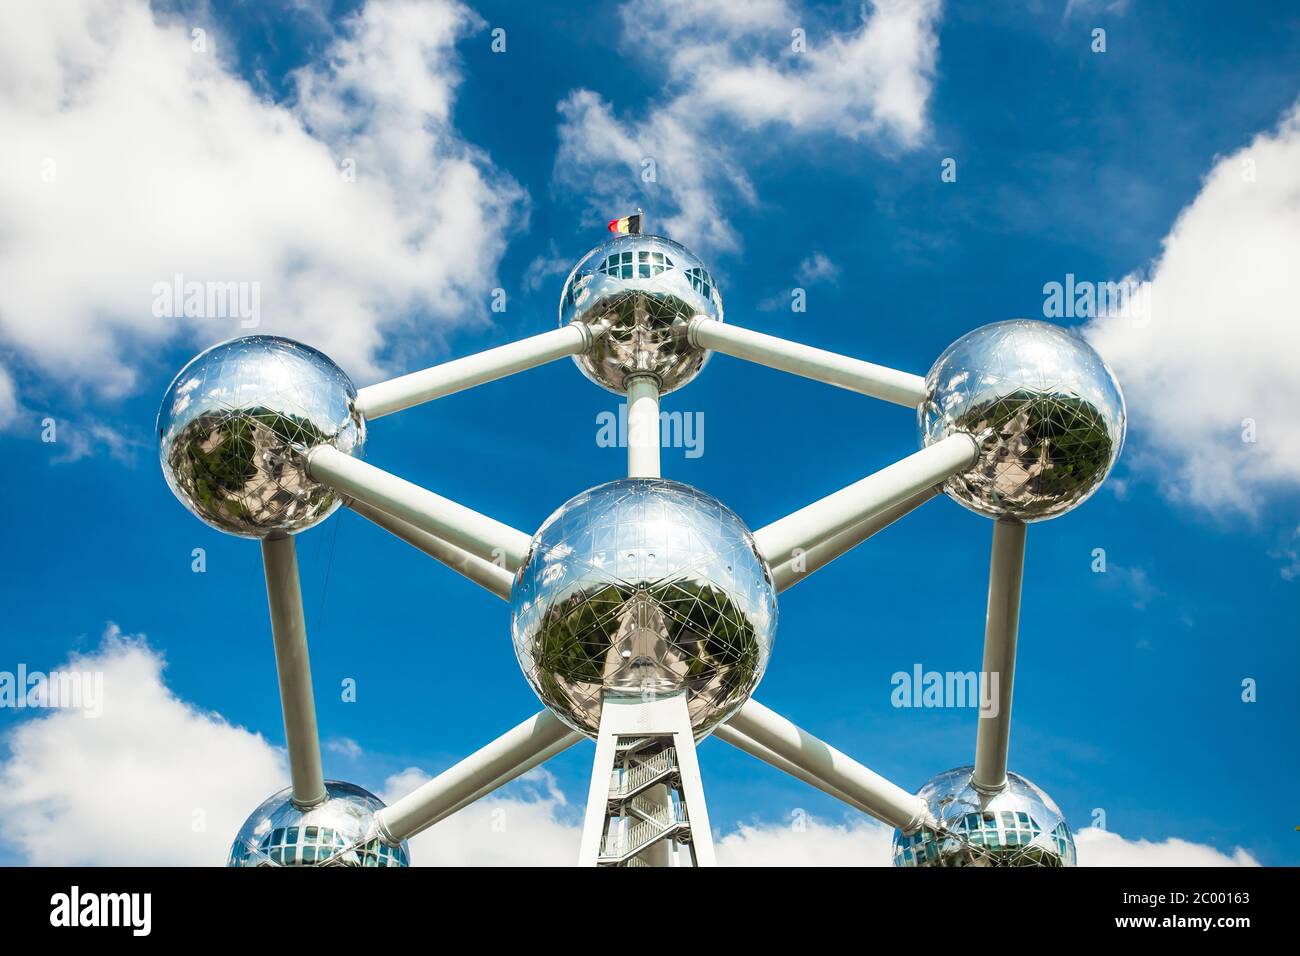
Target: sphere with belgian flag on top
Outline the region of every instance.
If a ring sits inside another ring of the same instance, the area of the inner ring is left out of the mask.
[[[569,275],[560,298],[559,321],[561,326],[576,322],[586,325],[593,334],[593,346],[573,359],[588,378],[616,394],[625,394],[633,378],[652,375],[663,394],[688,384],[704,366],[710,352],[688,342],[688,324],[697,314],[722,322],[723,303],[711,276],[700,259],[682,245],[664,237],[639,234],[640,215],[610,222],[610,231],[620,233],[588,252]]]

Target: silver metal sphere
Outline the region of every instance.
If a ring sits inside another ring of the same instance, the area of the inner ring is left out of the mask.
[[[195,515],[218,530],[247,538],[303,531],[328,517],[341,504],[338,494],[307,477],[304,454],[316,445],[327,444],[360,458],[365,441],[365,422],[355,407],[356,391],[347,376],[322,353],[292,340],[270,336],[250,336],[218,344],[198,355],[177,375],[165,395],[158,417],[161,468],[175,496]]]
[[[942,772],[918,791],[941,828],[922,827],[909,836],[896,829],[893,844],[893,863],[900,867],[974,866],[1028,866],[1046,867],[1075,866],[1076,858],[1074,839],[1058,807],[1043,791],[1021,776],[1008,772],[1008,786],[997,795],[987,796],[971,786],[972,766]]]
[[[593,331],[593,346],[573,359],[588,378],[610,391],[625,395],[630,378],[650,373],[658,379],[661,394],[688,384],[704,366],[710,352],[689,344],[686,326],[696,314],[723,321],[722,299],[702,261],[680,244],[659,236],[628,235],[610,239],[585,255],[570,274],[562,292],[559,313],[560,326],[579,321]]]
[[[982,443],[981,458],[971,470],[947,480],[944,492],[968,509],[987,516],[1033,522],[1066,513],[1081,504],[1100,486],[1120,453],[1126,432],[1126,404],[1115,376],[1099,355],[1079,336],[1043,321],[1015,320],[987,325],[960,338],[939,357],[926,378],[928,397],[917,409],[922,443],[928,446],[956,432],[966,432]]]
[[[327,797],[324,802],[308,810],[299,809],[291,800],[291,788],[275,794],[258,807],[243,825],[232,846],[227,867],[298,866],[404,867],[411,865],[407,843],[392,848],[379,839],[374,815],[385,806],[378,798],[361,787],[337,781],[325,781]]]
[[[693,728],[699,739],[741,707],[760,681],[770,655],[777,619],[776,593],[768,566],[740,518],[716,499],[686,485],[668,480],[638,478],[617,480],[580,493],[551,515],[535,536],[526,561],[517,574],[512,593],[512,630],[516,654],[526,677],[545,705],[570,727],[595,737],[605,691],[651,696],[685,690]]]

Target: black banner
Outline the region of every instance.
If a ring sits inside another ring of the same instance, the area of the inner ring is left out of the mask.
[[[374,872],[327,868],[281,874],[277,870],[0,868],[0,914],[8,941],[18,942],[32,936],[111,937],[117,941],[202,939],[277,942],[307,938],[322,943],[337,931],[396,942],[436,930],[440,933],[486,932],[496,940],[546,935],[556,921],[595,920],[592,930],[608,937],[621,924],[636,932],[645,932],[645,910],[656,912],[660,929],[671,923],[682,932],[753,932],[775,922],[789,941],[802,927],[818,936],[833,931],[837,922],[869,944],[875,931],[932,940],[935,933],[1015,933],[1051,927],[1055,939],[1126,936],[1181,940],[1196,936],[1224,943],[1262,928],[1277,940],[1295,921],[1296,869],[1003,869],[722,870],[662,876],[645,872],[623,875],[592,871],[378,869]]]

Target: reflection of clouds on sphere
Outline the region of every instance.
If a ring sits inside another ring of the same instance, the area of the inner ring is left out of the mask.
[[[636,478],[616,480],[581,493],[557,510],[536,533],[527,559],[516,576],[512,597],[512,630],[519,663],[540,699],[566,724],[593,737],[598,729],[604,691],[655,694],[685,689],[692,725],[700,738],[738,709],[755,689],[766,667],[776,627],[776,597],[768,567],[741,520],[718,500],[684,484],[658,479]]]
[[[360,458],[365,440],[365,422],[355,408],[356,390],[345,374],[323,354],[297,342],[273,336],[252,336],[221,343],[196,356],[175,378],[163,399],[158,422],[161,467],[174,494],[196,516],[219,530],[245,537],[263,537],[274,532],[300,532],[324,520],[341,504],[338,494],[310,479],[306,473],[305,453],[316,445],[326,444]]]
[[[993,796],[982,794],[971,785],[972,767],[968,766],[944,772],[931,780],[918,792],[942,830],[924,826],[909,836],[895,830],[892,859],[897,867],[966,866],[1002,866],[1051,867],[1076,865],[1074,839],[1058,807],[1046,794],[1028,780],[1013,773],[1007,773],[1007,787]]]
[[[390,847],[378,838],[374,815],[385,806],[377,797],[360,787],[337,781],[326,781],[326,801],[308,810],[300,809],[292,803],[292,787],[277,793],[258,807],[243,825],[232,846],[227,865],[231,867],[301,866],[409,867],[409,850],[405,841],[398,847]]]
[[[663,237],[630,235],[609,240],[583,256],[568,278],[561,295],[560,325],[578,322],[590,327],[596,338],[590,350],[573,358],[588,378],[613,392],[625,394],[629,380],[639,372],[656,375],[661,393],[667,393],[690,382],[704,365],[709,352],[688,343],[686,326],[696,314],[723,321],[722,299],[703,263],[684,246]]]
[[[928,396],[918,409],[922,441],[927,447],[956,432],[967,432],[982,442],[981,458],[971,470],[947,480],[944,491],[965,507],[987,516],[1012,518],[1029,522],[1053,517],[1077,507],[1099,487],[1118,456],[1124,440],[1126,421],[1125,403],[1116,378],[1099,355],[1078,336],[1044,321],[1014,320],[985,326],[963,336],[940,356],[926,378]]]

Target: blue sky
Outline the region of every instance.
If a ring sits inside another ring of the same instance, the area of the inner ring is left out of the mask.
[[[1300,466],[1282,446],[1296,433],[1297,371],[1277,373],[1278,351],[1294,356],[1296,308],[1273,254],[1300,236],[1297,136],[1280,126],[1300,96],[1300,19],[1283,4],[1015,4],[947,6],[924,22],[934,65],[899,64],[923,78],[908,121],[847,123],[840,114],[871,116],[879,93],[826,91],[827,120],[772,116],[755,126],[710,100],[681,63],[683,43],[720,43],[733,64],[764,57],[791,71],[788,26],[680,28],[539,3],[478,3],[437,64],[451,106],[436,122],[439,159],[421,164],[422,140],[375,131],[384,94],[358,84],[331,92],[349,113],[343,134],[370,135],[360,173],[423,170],[409,200],[375,200],[392,221],[429,214],[455,161],[477,164],[493,214],[473,218],[435,263],[437,293],[421,293],[417,254],[374,289],[274,299],[294,257],[336,274],[338,252],[291,241],[263,266],[209,252],[204,236],[226,249],[241,244],[239,215],[213,216],[198,195],[234,194],[254,180],[268,221],[313,210],[232,159],[199,167],[184,188],[163,185],[168,149],[133,154],[132,210],[90,235],[131,246],[165,201],[181,200],[174,216],[211,216],[149,254],[144,276],[261,280],[270,302],[317,310],[311,319],[266,313],[265,331],[285,331],[333,353],[361,384],[552,328],[565,265],[603,239],[603,222],[638,204],[711,263],[732,322],[919,373],[963,331],[1010,317],[1042,318],[1044,283],[1137,275],[1154,281],[1158,338],[1134,346],[1101,319],[1088,332],[1118,371],[1131,407],[1130,442],[1109,484],[1079,511],[1029,529],[1010,765],[1052,794],[1076,829],[1104,809],[1107,828],[1129,841],[1181,839],[1272,864],[1300,864],[1300,817],[1282,795],[1299,788],[1296,632]],[[157,467],[153,418],[170,378],[200,346],[234,333],[219,321],[151,319],[146,282],[129,321],[130,298],[106,281],[103,299],[79,302],[81,321],[37,301],[46,287],[0,289],[0,383],[13,386],[0,443],[8,510],[0,587],[8,612],[0,669],[57,667],[73,652],[95,653],[109,621],[166,656],[165,682],[181,701],[283,743],[258,548],[204,527],[173,499]],[[298,539],[322,737],[360,746],[326,748],[326,773],[377,789],[408,766],[437,772],[538,709],[511,651],[507,605],[345,511]],[[775,652],[757,698],[909,790],[974,756],[974,712],[892,708],[894,671],[979,669],[991,524],[941,498],[782,596]],[[621,475],[624,452],[596,446],[596,415],[617,405],[566,360],[373,423],[369,461],[528,532],[577,491]],[[719,496],[755,528],[916,450],[916,421],[906,410],[723,357],[663,406],[704,415],[704,455],[664,450],[663,473]],[[203,12],[169,5],[154,30],[210,29],[228,82],[247,87],[251,104],[295,104],[294,69],[319,68],[361,4],[213,2]],[[700,754],[714,827],[783,826],[796,808],[839,824],[851,811],[718,742],[706,742]],[[564,149],[567,119],[556,109],[580,89],[598,94],[614,127],[659,161],[660,182],[643,184],[611,142]],[[71,217],[42,216],[38,197],[0,235],[47,222],[49,248],[68,249],[40,281],[75,286],[94,253]],[[863,28],[857,4],[790,5],[771,22],[803,27],[815,52]],[[1249,155],[1259,156],[1257,226],[1198,198]],[[1226,311],[1195,287],[1193,263],[1246,248],[1240,309]],[[359,270],[391,240],[361,217],[297,226],[337,236]],[[572,814],[584,795],[593,750],[585,743],[548,764]],[[14,153],[43,155],[41,113],[4,73],[0,101],[30,139]],[[259,143],[244,124],[228,132],[231,152],[272,164],[276,142]],[[685,153],[653,120],[671,109],[698,118]],[[14,828],[0,829],[7,861],[33,856]],[[1187,260],[1159,262],[1177,220]],[[47,716],[0,711],[6,735]],[[820,252],[831,274],[799,279],[801,265]],[[1215,351],[1225,320],[1241,330],[1231,352]],[[1258,449],[1236,437],[1243,418],[1259,421]],[[358,681],[359,701],[343,704],[336,689],[347,676]],[[792,287],[807,288],[807,312],[789,310]],[[50,318],[43,331],[24,326],[29,306]],[[191,572],[191,549],[206,549],[207,573]],[[488,311],[494,287],[506,289],[507,311]],[[67,439],[40,441],[46,415]],[[492,28],[506,29],[506,52],[490,50]],[[940,181],[946,157],[957,160],[957,182]],[[1106,30],[1106,52],[1091,52],[1093,28]],[[1258,701],[1241,701],[1245,678],[1257,681]],[[1092,572],[1096,548],[1105,549],[1107,573]],[[102,123],[87,142],[110,143]]]

